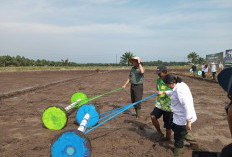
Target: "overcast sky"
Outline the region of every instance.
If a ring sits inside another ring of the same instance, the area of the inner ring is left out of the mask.
[[[140,57],[144,61],[152,61],[156,60],[171,61],[187,61],[186,57],[189,53],[194,51],[204,58],[206,54],[218,53],[232,48],[232,0],[0,0],[0,55],[7,55],[14,56],[18,55],[33,59],[43,59],[59,61],[63,59],[79,63],[114,63],[119,61],[122,54],[129,51]]]

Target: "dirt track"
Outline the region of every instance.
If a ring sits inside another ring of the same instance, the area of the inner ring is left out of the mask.
[[[41,86],[58,81],[59,83],[36,90],[32,92],[25,92],[24,94],[9,98],[1,98],[0,101],[0,148],[1,156],[6,157],[29,157],[50,156],[50,145],[56,134],[63,131],[54,131],[48,130],[42,127],[41,116],[44,109],[51,105],[61,105],[65,106],[70,103],[70,99],[72,94],[78,91],[84,92],[90,97],[113,90],[122,86],[128,77],[129,70],[116,70],[111,72],[81,71],[51,71],[29,72],[18,72],[10,73],[6,72],[0,73],[0,94],[7,93],[36,86]],[[167,143],[157,142],[157,135],[149,116],[154,107],[155,97],[142,103],[142,118],[138,120],[130,114],[134,112],[132,108],[127,112],[116,117],[88,134],[89,139],[91,140],[93,157],[107,157],[111,156],[118,157],[125,156],[138,157],[147,156],[149,157],[172,156],[171,147],[173,147],[173,138],[171,143]],[[193,133],[198,142],[199,150],[220,151],[223,147],[231,142],[229,131],[225,115],[224,106],[229,102],[224,91],[217,84],[186,77],[182,77],[184,81],[188,84],[192,92],[198,119],[193,125]],[[104,96],[91,102],[98,107],[101,113],[120,106],[130,104],[130,96],[129,87],[121,91],[110,95]],[[154,90],[154,82],[157,77],[153,71],[147,70],[145,74],[144,94],[144,98],[152,94]],[[75,112],[69,118],[68,125],[64,130],[77,128],[75,121]],[[191,157],[192,149],[187,142],[186,144],[184,157]],[[73,80],[71,81],[63,81],[65,80]],[[160,120],[162,126],[162,120]]]

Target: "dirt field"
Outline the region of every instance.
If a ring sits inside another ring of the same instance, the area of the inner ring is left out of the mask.
[[[41,116],[44,109],[52,105],[60,105],[65,106],[70,104],[70,99],[72,94],[79,91],[86,93],[90,97],[110,91],[122,87],[128,76],[129,70],[102,71],[98,72],[96,70],[90,71],[48,71],[26,72],[4,72],[0,73],[0,95],[3,95],[7,93],[10,97],[0,96],[0,150],[1,157],[45,157],[50,156],[50,148],[51,142],[58,133],[68,129],[74,129],[78,127],[75,121],[75,111],[70,117],[66,128],[59,131],[54,131],[46,129],[42,126]],[[172,157],[173,137],[171,143],[161,142],[157,141],[157,133],[152,124],[149,116],[154,107],[155,98],[152,98],[142,103],[142,118],[138,120],[131,114],[135,111],[132,109],[116,117],[88,134],[87,135],[91,141],[92,147],[92,157]],[[226,93],[221,89],[217,83],[200,80],[187,77],[182,77],[184,82],[188,84],[192,92],[198,119],[192,126],[192,134],[196,137],[198,146],[200,150],[219,151],[226,145],[230,143],[231,139],[225,115],[224,107],[229,101],[226,96]],[[112,109],[116,107],[123,106],[131,103],[130,96],[129,85],[127,88],[119,92],[99,98],[89,103],[98,106],[101,113]],[[157,77],[152,70],[146,70],[144,88],[144,98],[151,95],[154,90],[155,82]],[[192,149],[197,148],[191,147],[186,141],[183,157],[191,157]],[[160,119],[161,126],[163,126],[162,119]],[[14,96],[8,94],[13,92]],[[24,91],[22,94],[18,91]],[[33,88],[33,90],[26,90]]]

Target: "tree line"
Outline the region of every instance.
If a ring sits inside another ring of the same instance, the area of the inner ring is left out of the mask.
[[[198,64],[203,64],[205,61],[205,59],[201,57],[195,52],[192,52],[187,55],[188,62],[173,62],[175,61],[168,62],[164,62],[160,60],[147,62],[143,62],[144,65],[149,66],[157,66],[163,64],[161,65],[170,66],[175,66],[180,65],[178,66],[188,65],[190,63],[196,64],[200,65]],[[129,63],[130,64],[128,59],[136,56],[133,53],[129,52],[125,52],[120,58],[120,64],[123,65],[128,65],[129,67]]]
[[[0,67],[18,66],[77,66],[77,63],[71,62],[68,61],[68,59],[59,61],[51,61],[43,59],[40,60],[40,59],[35,60],[26,58],[22,56],[22,57],[18,55],[16,57],[12,57],[12,56],[7,55],[5,56],[0,56]]]
[[[16,57],[7,55],[3,56],[0,56],[0,67],[9,67],[16,66],[14,67],[23,66],[74,66],[72,67],[78,66],[82,67],[87,66],[118,66],[118,64],[100,63],[92,63],[80,64],[73,62],[69,62],[69,60],[67,59],[59,61],[51,61],[43,59],[40,60],[40,59],[35,60],[26,58],[23,56],[21,56],[17,55]]]
[[[135,56],[133,53],[129,52],[125,52],[120,58],[120,62],[119,64],[111,63],[113,64],[105,63],[90,63],[82,64],[73,62],[69,62],[69,60],[67,59],[59,61],[51,61],[43,59],[40,60],[40,59],[35,60],[26,58],[23,56],[21,56],[17,55],[16,57],[7,55],[3,56],[0,56],[0,67],[19,66],[82,66],[80,67],[87,66],[129,66],[130,64],[128,60],[128,59],[133,57]],[[205,60],[197,55],[197,53],[193,52],[186,57],[189,59],[189,62],[177,62],[173,61],[169,62],[164,62],[160,60],[154,61],[144,62],[142,63],[146,66],[157,66],[163,64],[161,65],[172,66],[181,66],[188,65],[190,62],[196,64],[197,61],[199,65],[200,64],[205,61]]]

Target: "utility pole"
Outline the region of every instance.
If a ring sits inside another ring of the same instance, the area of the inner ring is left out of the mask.
[[[117,53],[116,55],[116,66],[117,64]]]

